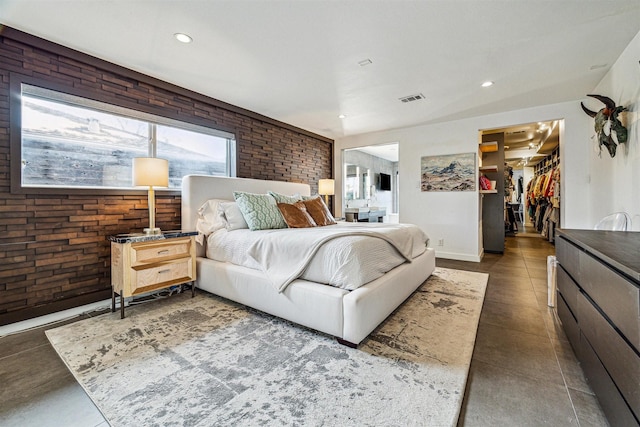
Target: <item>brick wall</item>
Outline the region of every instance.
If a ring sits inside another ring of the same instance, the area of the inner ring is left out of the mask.
[[[47,87],[175,119],[234,132],[237,140],[237,176],[242,177],[308,183],[315,192],[319,179],[332,176],[332,141],[311,133],[226,103],[192,92],[4,26],[0,35],[0,325],[9,323],[100,300],[110,297],[110,250],[106,236],[141,229],[148,224],[146,193],[136,192],[81,194],[11,193],[10,145],[10,108],[9,95],[11,79],[26,77]],[[163,229],[180,229],[180,194],[156,194],[156,224]]]

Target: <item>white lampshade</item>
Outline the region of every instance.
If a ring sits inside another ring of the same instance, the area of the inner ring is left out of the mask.
[[[133,174],[133,186],[145,186],[168,187],[169,168],[167,159],[151,158],[146,157],[144,158],[133,158],[133,166],[132,170]]]
[[[335,193],[335,181],[332,179],[320,179],[319,182],[318,190],[318,194],[323,195],[334,195]]]

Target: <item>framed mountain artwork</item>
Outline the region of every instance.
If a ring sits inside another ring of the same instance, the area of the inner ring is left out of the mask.
[[[427,156],[421,157],[421,191],[476,191],[476,153],[463,153],[457,154],[434,156]]]

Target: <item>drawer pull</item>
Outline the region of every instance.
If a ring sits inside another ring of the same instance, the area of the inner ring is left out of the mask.
[[[165,250],[167,249],[159,251],[156,253],[159,255],[169,253],[169,250]]]
[[[166,270],[162,270],[158,271],[158,274],[161,274],[168,273],[172,270],[168,269],[164,269]]]

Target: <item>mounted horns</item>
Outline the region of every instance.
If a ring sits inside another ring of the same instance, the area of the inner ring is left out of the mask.
[[[615,102],[610,98],[605,96],[593,94],[588,94],[587,96],[595,98],[599,100],[603,103],[604,103],[607,109],[610,110],[614,110],[616,107]],[[585,107],[583,103],[581,101],[581,106],[584,112],[588,115],[593,118],[597,115],[597,113]]]

